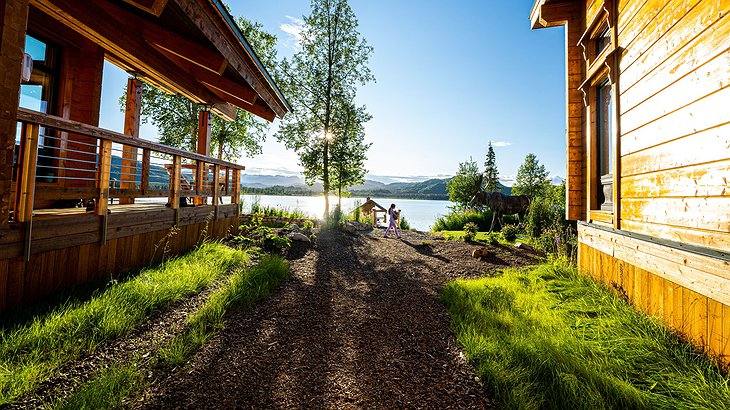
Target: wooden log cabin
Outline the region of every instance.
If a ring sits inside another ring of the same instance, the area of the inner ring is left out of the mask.
[[[730,15],[730,0],[536,0],[530,15],[532,29],[563,26],[566,33],[566,61],[567,218],[578,221],[580,269],[624,294],[636,307],[663,320],[707,352],[730,364]]]
[[[0,311],[27,304],[67,287],[122,273],[194,247],[203,234],[216,239],[237,228],[239,212],[239,182],[243,166],[209,157],[211,114],[231,119],[240,108],[269,121],[286,114],[291,108],[220,0],[4,0],[0,6],[0,145]],[[161,145],[139,137],[141,79],[169,93],[181,94],[209,108],[199,113],[197,153]],[[103,68],[106,60],[129,72],[123,134],[98,128]],[[31,75],[23,80],[23,60],[33,58]],[[68,207],[81,199],[90,200],[90,209]],[[182,198],[192,198],[196,206],[181,207]],[[231,197],[221,205],[219,198]]]

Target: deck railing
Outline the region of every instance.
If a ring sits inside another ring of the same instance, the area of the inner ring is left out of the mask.
[[[240,177],[243,166],[111,131],[19,107],[17,118],[20,125],[20,143],[14,166],[15,190],[13,219],[17,222],[29,222],[32,218],[34,201],[59,201],[66,200],[69,204],[79,200],[89,203],[93,199],[93,210],[97,215],[106,216],[110,200],[118,198],[120,204],[133,203],[135,198],[165,197],[170,208],[177,209],[189,199],[199,206],[210,196],[213,205],[217,205],[220,198],[230,196],[231,203],[238,204]]]

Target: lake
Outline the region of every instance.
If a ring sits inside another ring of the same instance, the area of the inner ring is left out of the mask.
[[[373,198],[377,203],[386,208],[395,203],[397,209],[401,209],[402,215],[409,223],[412,229],[425,231],[429,230],[437,217],[449,213],[448,207],[453,205],[451,201],[378,198]],[[321,217],[324,209],[324,196],[283,196],[261,195],[243,195],[243,212],[249,211],[252,203],[257,200],[261,206],[273,207],[290,211],[296,210],[315,217]],[[342,211],[348,213],[354,209],[356,201],[361,204],[365,202],[366,198],[342,198]],[[337,202],[337,197],[331,196],[329,205],[334,206]]]

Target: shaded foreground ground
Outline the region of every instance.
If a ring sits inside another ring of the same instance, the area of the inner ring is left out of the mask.
[[[508,247],[491,247],[493,255],[481,262],[470,257],[475,245],[437,240],[420,233],[404,233],[403,240],[383,239],[377,231],[369,235],[321,234],[317,246],[292,260],[292,277],[269,299],[248,310],[233,313],[228,317],[225,330],[213,340],[185,367],[155,382],[136,405],[142,408],[180,407],[188,408],[489,408],[491,403],[478,379],[454,342],[445,307],[437,298],[438,290],[450,279],[489,274],[502,267],[523,265],[535,262],[531,255]]]

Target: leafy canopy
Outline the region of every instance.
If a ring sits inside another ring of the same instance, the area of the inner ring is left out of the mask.
[[[318,180],[322,181],[325,198],[325,217],[329,208],[330,174],[330,139],[345,135],[340,129],[347,121],[343,120],[353,103],[358,85],[363,85],[375,79],[367,65],[372,49],[358,31],[358,22],[347,0],[311,0],[311,15],[303,17],[303,28],[299,50],[289,59],[284,59],[280,67],[280,84],[293,108],[292,112],[284,119],[276,136],[287,148],[295,150],[299,156],[300,164],[304,169],[305,178],[310,185]],[[361,141],[356,149],[364,148]],[[366,121],[361,116],[357,121]],[[358,145],[357,139],[350,142]]]
[[[530,153],[526,155],[523,164],[519,167],[515,184],[512,189],[513,195],[519,195],[523,194],[528,195],[534,198],[540,196],[546,192],[550,185],[548,178],[548,172],[545,168],[538,160],[534,154]]]
[[[447,188],[449,196],[449,200],[455,203],[455,209],[465,209],[469,207],[469,203],[472,198],[482,187],[482,175],[476,162],[470,158],[470,160],[460,163],[459,168],[456,174],[451,180],[447,181]]]

